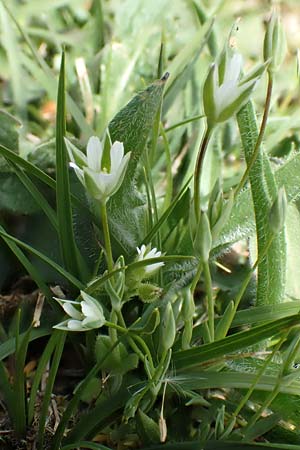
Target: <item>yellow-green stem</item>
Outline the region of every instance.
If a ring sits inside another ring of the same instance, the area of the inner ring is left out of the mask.
[[[207,296],[208,310],[208,323],[210,335],[211,342],[215,341],[214,340],[214,305],[213,292],[211,276],[208,261],[204,261],[206,262],[203,262],[203,268],[205,287],[206,292]]]
[[[269,72],[268,79],[268,84],[264,111],[262,120],[258,137],[254,148],[253,153],[241,180],[238,185],[235,191],[235,198],[244,186],[250,172],[255,162],[259,152],[265,132],[268,118],[270,110],[271,101],[273,86],[273,77]]]
[[[213,131],[213,127],[207,124],[207,128],[200,146],[197,157],[194,174],[194,204],[196,221],[198,222],[200,215],[200,187],[201,173],[204,159],[207,147],[211,137]]]
[[[101,207],[101,213],[102,223],[104,238],[105,249],[107,264],[108,270],[110,273],[113,269],[114,264],[113,261],[112,252],[108,222],[107,212],[106,203],[102,203],[100,209]]]

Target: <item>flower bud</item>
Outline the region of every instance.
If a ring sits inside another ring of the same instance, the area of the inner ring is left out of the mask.
[[[279,232],[282,228],[284,224],[286,216],[288,203],[286,193],[284,187],[282,187],[278,190],[278,194],[271,208],[269,216],[269,222],[271,231],[275,234]]]
[[[272,13],[268,23],[265,35],[264,42],[263,53],[265,61],[270,60],[268,67],[268,72],[273,73],[279,69],[284,59],[286,52],[286,40],[284,30],[281,23],[278,13],[274,10]]]
[[[176,334],[176,325],[172,307],[171,303],[169,301],[163,311],[161,316],[159,342],[159,354],[164,355],[172,346],[175,340]]]
[[[195,313],[195,307],[194,298],[192,293],[190,289],[184,289],[183,294],[183,300],[181,313],[184,321],[191,320],[193,317]]]
[[[138,288],[138,294],[141,300],[145,303],[151,303],[156,300],[160,297],[162,293],[162,289],[156,285],[148,283],[141,283]]]
[[[196,234],[194,241],[194,247],[196,252],[199,256],[203,262],[207,262],[209,260],[209,256],[212,245],[212,237],[211,233],[209,220],[206,213],[202,211],[201,214],[200,219],[198,223]]]

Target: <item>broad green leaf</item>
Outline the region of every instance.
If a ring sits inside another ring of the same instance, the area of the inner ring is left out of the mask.
[[[257,157],[249,174],[252,198],[255,214],[257,245],[258,259],[264,250],[267,242],[270,238],[269,219],[269,211],[271,206],[277,195],[277,188],[275,179],[269,161],[261,147]],[[276,304],[282,302],[285,290],[286,266],[286,246],[284,230],[275,236],[265,258],[258,264],[257,293],[257,305],[272,304]],[[251,161],[251,157],[258,137],[258,132],[255,113],[253,105],[250,101],[237,113],[237,118],[244,152],[247,163]]]
[[[255,231],[254,211],[252,207],[248,206],[252,204],[250,189],[244,189],[238,196],[233,207],[230,219],[223,229],[218,239],[214,244],[216,250],[224,246],[228,246],[237,241],[253,235]],[[276,183],[279,187],[284,186],[286,190],[289,202],[295,201],[300,195],[300,155],[296,154],[276,170],[275,175]]]
[[[166,79],[164,78],[155,82],[146,89],[135,96],[114,118],[109,125],[109,130],[112,142],[117,140],[124,143],[125,153],[131,150],[131,156],[123,184],[117,193],[111,199],[108,206],[109,212],[109,221],[113,237],[127,253],[132,253],[142,240],[145,233],[145,225],[146,215],[144,198],[139,194],[134,186],[134,181],[136,177],[137,166],[145,147],[147,139],[152,128],[156,117],[157,112],[162,100],[163,91]]]
[[[289,205],[286,222],[287,253],[287,270],[286,275],[287,279],[286,284],[286,295],[291,298],[296,299],[300,299],[300,287],[299,283],[300,277],[300,253],[299,249],[300,235],[300,230],[299,226],[300,220],[300,214],[298,208],[294,205]]]

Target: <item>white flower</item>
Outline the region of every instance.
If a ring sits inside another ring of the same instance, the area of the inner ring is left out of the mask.
[[[225,121],[237,113],[248,100],[258,81],[265,69],[266,64],[261,64],[253,71],[245,77],[242,77],[242,56],[226,46],[220,57],[218,62],[212,65],[209,72],[204,85],[203,95],[204,109],[208,121],[212,124]]]
[[[151,249],[150,247],[143,244],[140,249],[137,247],[138,256],[137,257],[137,261],[144,261],[148,259],[157,258],[158,258],[162,255],[161,251],[159,251],[155,248]],[[156,263],[152,263],[148,265],[144,266],[144,271],[145,277],[148,277],[153,275],[158,269],[164,265],[164,262],[158,262]]]
[[[103,145],[97,136],[91,136],[87,145],[87,152],[86,156],[75,147],[70,141],[66,140],[66,144],[70,159],[70,166],[74,169],[77,176],[80,181],[85,187],[92,197],[104,203],[119,189],[123,181],[130,157],[130,151],[124,157],[124,147],[122,142],[115,141],[110,149],[110,160],[109,167],[103,167]]]
[[[64,310],[71,318],[64,321],[53,327],[62,330],[73,331],[85,331],[102,327],[105,323],[105,319],[102,308],[98,301],[89,295],[82,291],[81,292],[81,297],[84,299],[80,302],[55,298],[57,300]]]

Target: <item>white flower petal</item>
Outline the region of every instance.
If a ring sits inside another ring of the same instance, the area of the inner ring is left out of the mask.
[[[82,316],[80,312],[80,311],[77,310],[72,304],[68,303],[63,303],[62,306],[64,310],[68,315],[74,319],[82,320]]]
[[[67,326],[69,330],[74,331],[85,331],[83,325],[82,326],[82,321],[76,320],[70,320],[67,322]]]
[[[75,173],[81,183],[84,185],[84,179],[83,170],[78,167],[75,163],[71,162],[70,161],[69,166],[72,167],[75,171]]]
[[[113,173],[117,171],[122,161],[124,154],[124,148],[123,143],[119,142],[120,141],[115,141],[110,150],[110,162],[111,166],[110,173]]]
[[[99,138],[95,136],[91,136],[89,140],[87,146],[87,161],[88,167],[92,170],[97,172],[101,171],[101,165],[103,150],[102,144]]]

